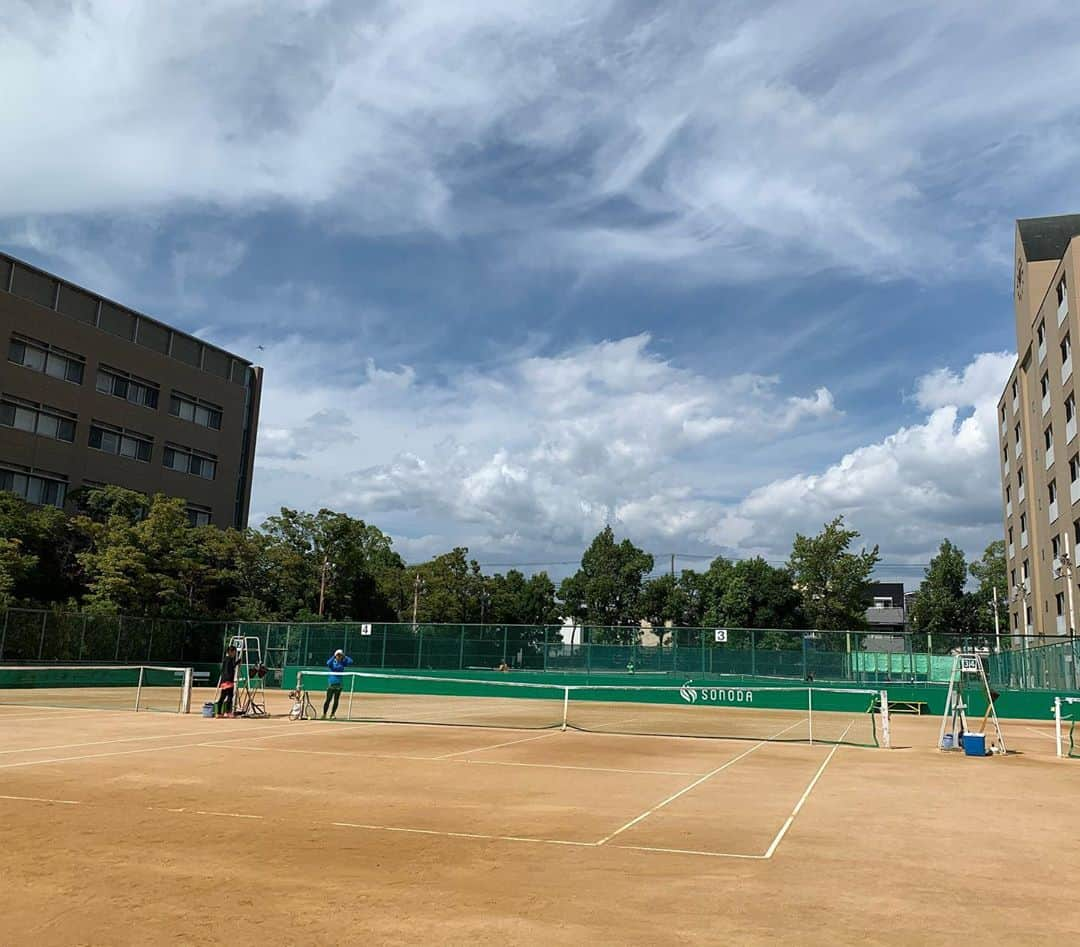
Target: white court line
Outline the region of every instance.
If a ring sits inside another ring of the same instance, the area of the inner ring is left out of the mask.
[[[172,745],[110,752],[106,753],[91,754],[8,763],[0,763],[0,769],[16,768],[37,765],[43,765],[91,759],[96,759],[151,752],[158,752],[166,750],[208,746],[208,741],[204,739],[199,741]],[[243,737],[239,737],[234,741],[225,740],[220,742],[229,743],[252,738],[248,735]],[[285,721],[281,729],[287,732],[291,722]],[[294,727],[292,733],[298,733],[302,731]]]
[[[525,843],[561,845],[565,846],[594,848],[599,843],[591,842],[541,838],[506,836],[422,829],[369,824],[362,824],[343,822],[330,823],[337,827],[355,828],[372,831],[426,835],[430,836]]]
[[[561,731],[547,731],[542,734],[510,741],[453,752],[431,758],[437,760],[442,760],[495,749],[512,745],[539,740]]]
[[[92,746],[141,741],[180,738],[198,732],[196,729],[186,730],[186,731],[157,735],[137,736],[107,740],[42,746],[0,750],[0,755],[6,755],[19,753],[38,752],[47,750],[77,748]]]
[[[207,747],[217,747],[258,752],[274,752],[307,755],[324,755],[366,759],[397,760],[425,762],[439,762],[443,761],[471,765],[506,766],[635,775],[690,776],[703,775],[699,772],[642,770],[509,761],[491,760],[448,760],[443,757],[431,757],[391,754],[360,753],[347,751],[327,751],[283,748],[279,747],[261,747],[227,744],[205,743]]]
[[[67,805],[73,806],[82,804],[78,801],[37,797],[6,795],[0,795],[0,800],[24,801],[33,802]]]
[[[826,768],[836,753],[850,728],[854,725],[854,720],[843,732],[839,740],[833,747],[810,782],[789,816],[764,854],[764,858],[770,859],[793,823]]]
[[[729,858],[749,860],[766,860],[766,855],[716,852],[644,846],[615,845],[610,847],[624,850],[671,854],[711,857],[716,858]]]
[[[21,714],[7,714],[0,712],[0,723],[7,720],[21,720],[26,719],[51,720],[75,719],[85,717],[87,712],[121,714],[126,717],[134,715],[134,711],[130,709],[124,710],[117,709],[83,708],[78,713],[66,714],[55,713],[43,715],[39,712]],[[52,710],[69,710],[74,708],[44,708],[38,708],[45,711]],[[21,709],[29,705],[18,705]]]
[[[1057,741],[1054,733],[1047,733],[1041,730],[1031,727],[1025,726],[1025,729],[1035,734],[1051,740]]]
[[[675,793],[620,827],[600,840],[595,844],[602,845],[641,822],[656,812],[703,783],[713,776],[727,769],[765,745],[771,740],[806,722],[804,718],[773,734],[767,739],[757,743],[742,753],[702,776],[694,782]]]

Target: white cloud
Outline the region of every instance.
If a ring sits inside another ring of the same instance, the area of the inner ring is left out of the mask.
[[[378,234],[480,234],[498,238],[499,252],[529,264],[591,270],[645,263],[689,280],[728,281],[766,272],[781,257],[788,274],[840,267],[875,276],[930,276],[1007,254],[1008,228],[986,229],[1053,183],[1057,207],[1080,201],[1080,186],[1061,174],[1073,149],[1061,130],[1076,122],[1079,67],[1069,8],[1049,0],[1031,0],[1022,24],[1010,17],[986,17],[983,4],[913,1],[890,9],[831,0],[719,6],[702,2],[648,6],[616,1],[554,0],[542,4],[468,3],[216,2],[90,0],[68,5],[16,0],[0,32],[0,84],[11,93],[0,99],[2,216],[167,214],[195,206],[242,216],[267,208],[289,207],[330,226]],[[1046,95],[1045,63],[1055,63],[1055,95]]]
[[[345,385],[310,373],[308,365],[327,356],[313,343],[296,339],[267,351],[268,371],[279,380],[264,402],[255,508],[265,514],[279,504],[346,508],[405,538],[403,548],[422,554],[462,543],[482,552],[523,557],[574,554],[608,521],[651,548],[787,556],[794,531],[814,531],[839,512],[894,560],[924,561],[945,534],[976,552],[999,532],[996,402],[1012,364],[1005,354],[982,354],[958,372],[942,368],[917,380],[915,402],[922,418],[848,452],[819,473],[804,473],[800,442],[807,431],[826,436],[841,417],[827,388],[808,396],[783,394],[779,379],[748,376],[717,379],[686,370],[655,353],[646,335],[575,347],[552,355],[520,354],[488,367],[463,371],[439,385],[425,383],[405,368],[387,372],[372,364]],[[755,489],[755,468],[764,458],[794,472]]]

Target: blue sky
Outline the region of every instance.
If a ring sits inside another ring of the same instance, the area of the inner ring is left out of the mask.
[[[842,512],[891,563],[923,563],[946,534],[973,555],[1001,533],[994,408],[1014,351],[1010,289],[1013,219],[1080,209],[1076,169],[1080,58],[1074,15],[1064,3],[648,3],[553,0],[543,3],[134,2],[16,2],[0,23],[0,196],[0,246],[259,361],[267,371],[253,509],[256,520],[282,505],[344,509],[388,529],[409,560],[464,544],[483,562],[566,561],[607,521],[651,551],[786,557],[793,536]]]

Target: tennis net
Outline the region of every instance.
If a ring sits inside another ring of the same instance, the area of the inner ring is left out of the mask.
[[[696,737],[881,746],[889,746],[887,692],[867,689],[809,687],[729,686],[688,681],[679,686],[568,685],[391,674],[305,670],[298,673],[298,687],[314,692],[326,691],[330,676],[342,680],[338,718],[357,721],[535,729],[559,728],[595,732],[681,737]]]
[[[190,710],[193,671],[189,668],[146,666],[0,666],[0,705],[49,708],[58,707],[186,713]]]

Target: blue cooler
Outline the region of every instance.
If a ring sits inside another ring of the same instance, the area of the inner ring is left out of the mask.
[[[986,743],[984,734],[979,734],[965,733],[963,736],[963,747],[965,756],[986,757]]]
[[[212,702],[207,702],[203,704],[202,715],[205,718],[213,718],[215,715],[215,704]]]

